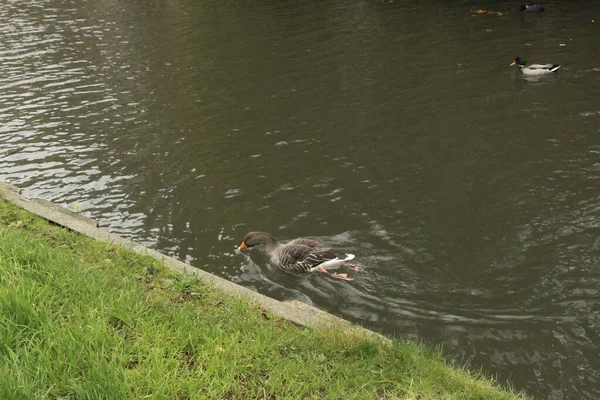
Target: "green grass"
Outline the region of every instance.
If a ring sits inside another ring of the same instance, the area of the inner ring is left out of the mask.
[[[500,388],[489,378],[449,366],[438,352],[400,341],[387,345],[375,339],[332,330],[310,330],[297,327],[238,298],[228,296],[195,278],[175,274],[154,259],[99,242],[58,227],[0,200],[0,399],[403,399],[506,399],[525,398]]]

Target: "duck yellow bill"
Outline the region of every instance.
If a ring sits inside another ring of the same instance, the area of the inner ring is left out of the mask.
[[[509,65],[512,66],[516,64],[516,62],[514,61]]]
[[[242,242],[240,246],[239,245],[238,250],[242,250],[247,248],[246,244],[244,243],[246,242]]]

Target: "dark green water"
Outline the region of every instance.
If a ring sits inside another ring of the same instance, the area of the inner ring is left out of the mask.
[[[47,0],[35,2],[9,0],[0,4],[0,178],[26,189],[24,193],[82,209],[108,229],[278,299],[299,299],[388,334],[442,346],[449,357],[467,361],[541,399],[595,399],[600,397],[600,215],[600,3],[548,1],[544,15],[524,15],[516,11],[518,3],[487,2],[395,1],[272,2],[260,5],[241,2]],[[269,267],[258,253],[246,258],[233,252],[249,230],[265,230],[282,239],[308,235],[352,250],[362,270],[350,284],[316,275],[296,277]],[[535,62],[562,64],[557,75],[536,80],[525,79],[508,66],[517,54]],[[503,13],[472,16],[472,10],[482,8]]]

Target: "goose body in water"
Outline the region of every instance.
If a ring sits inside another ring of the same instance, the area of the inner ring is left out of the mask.
[[[264,245],[264,250],[273,264],[284,270],[292,272],[312,272],[316,271],[326,273],[335,278],[347,280],[352,280],[352,278],[348,278],[346,273],[330,273],[328,269],[335,269],[344,265],[354,270],[358,270],[358,267],[349,263],[355,256],[338,249],[324,247],[320,243],[313,239],[301,238],[294,239],[286,243],[277,242],[270,233],[262,232],[250,232],[244,238],[241,244],[238,248],[239,251],[260,245]]]
[[[521,56],[519,56],[509,65],[512,66],[516,64],[524,75],[542,75],[549,74],[556,71],[561,67],[557,64],[535,64],[527,65],[527,62],[525,58]]]

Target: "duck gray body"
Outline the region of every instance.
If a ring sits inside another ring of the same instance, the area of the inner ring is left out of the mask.
[[[526,75],[542,75],[549,74],[558,70],[560,66],[556,64],[532,64],[527,66],[520,66],[521,72]]]
[[[270,259],[271,263],[285,270],[293,272],[308,272],[318,270],[323,270],[336,268],[345,264],[354,258],[354,255],[345,253],[342,250],[322,247],[320,243],[315,240],[304,238],[300,238],[294,239],[286,243],[280,243],[275,240],[272,235],[265,232],[249,232],[237,250],[241,250],[259,245],[264,245],[264,250]]]

